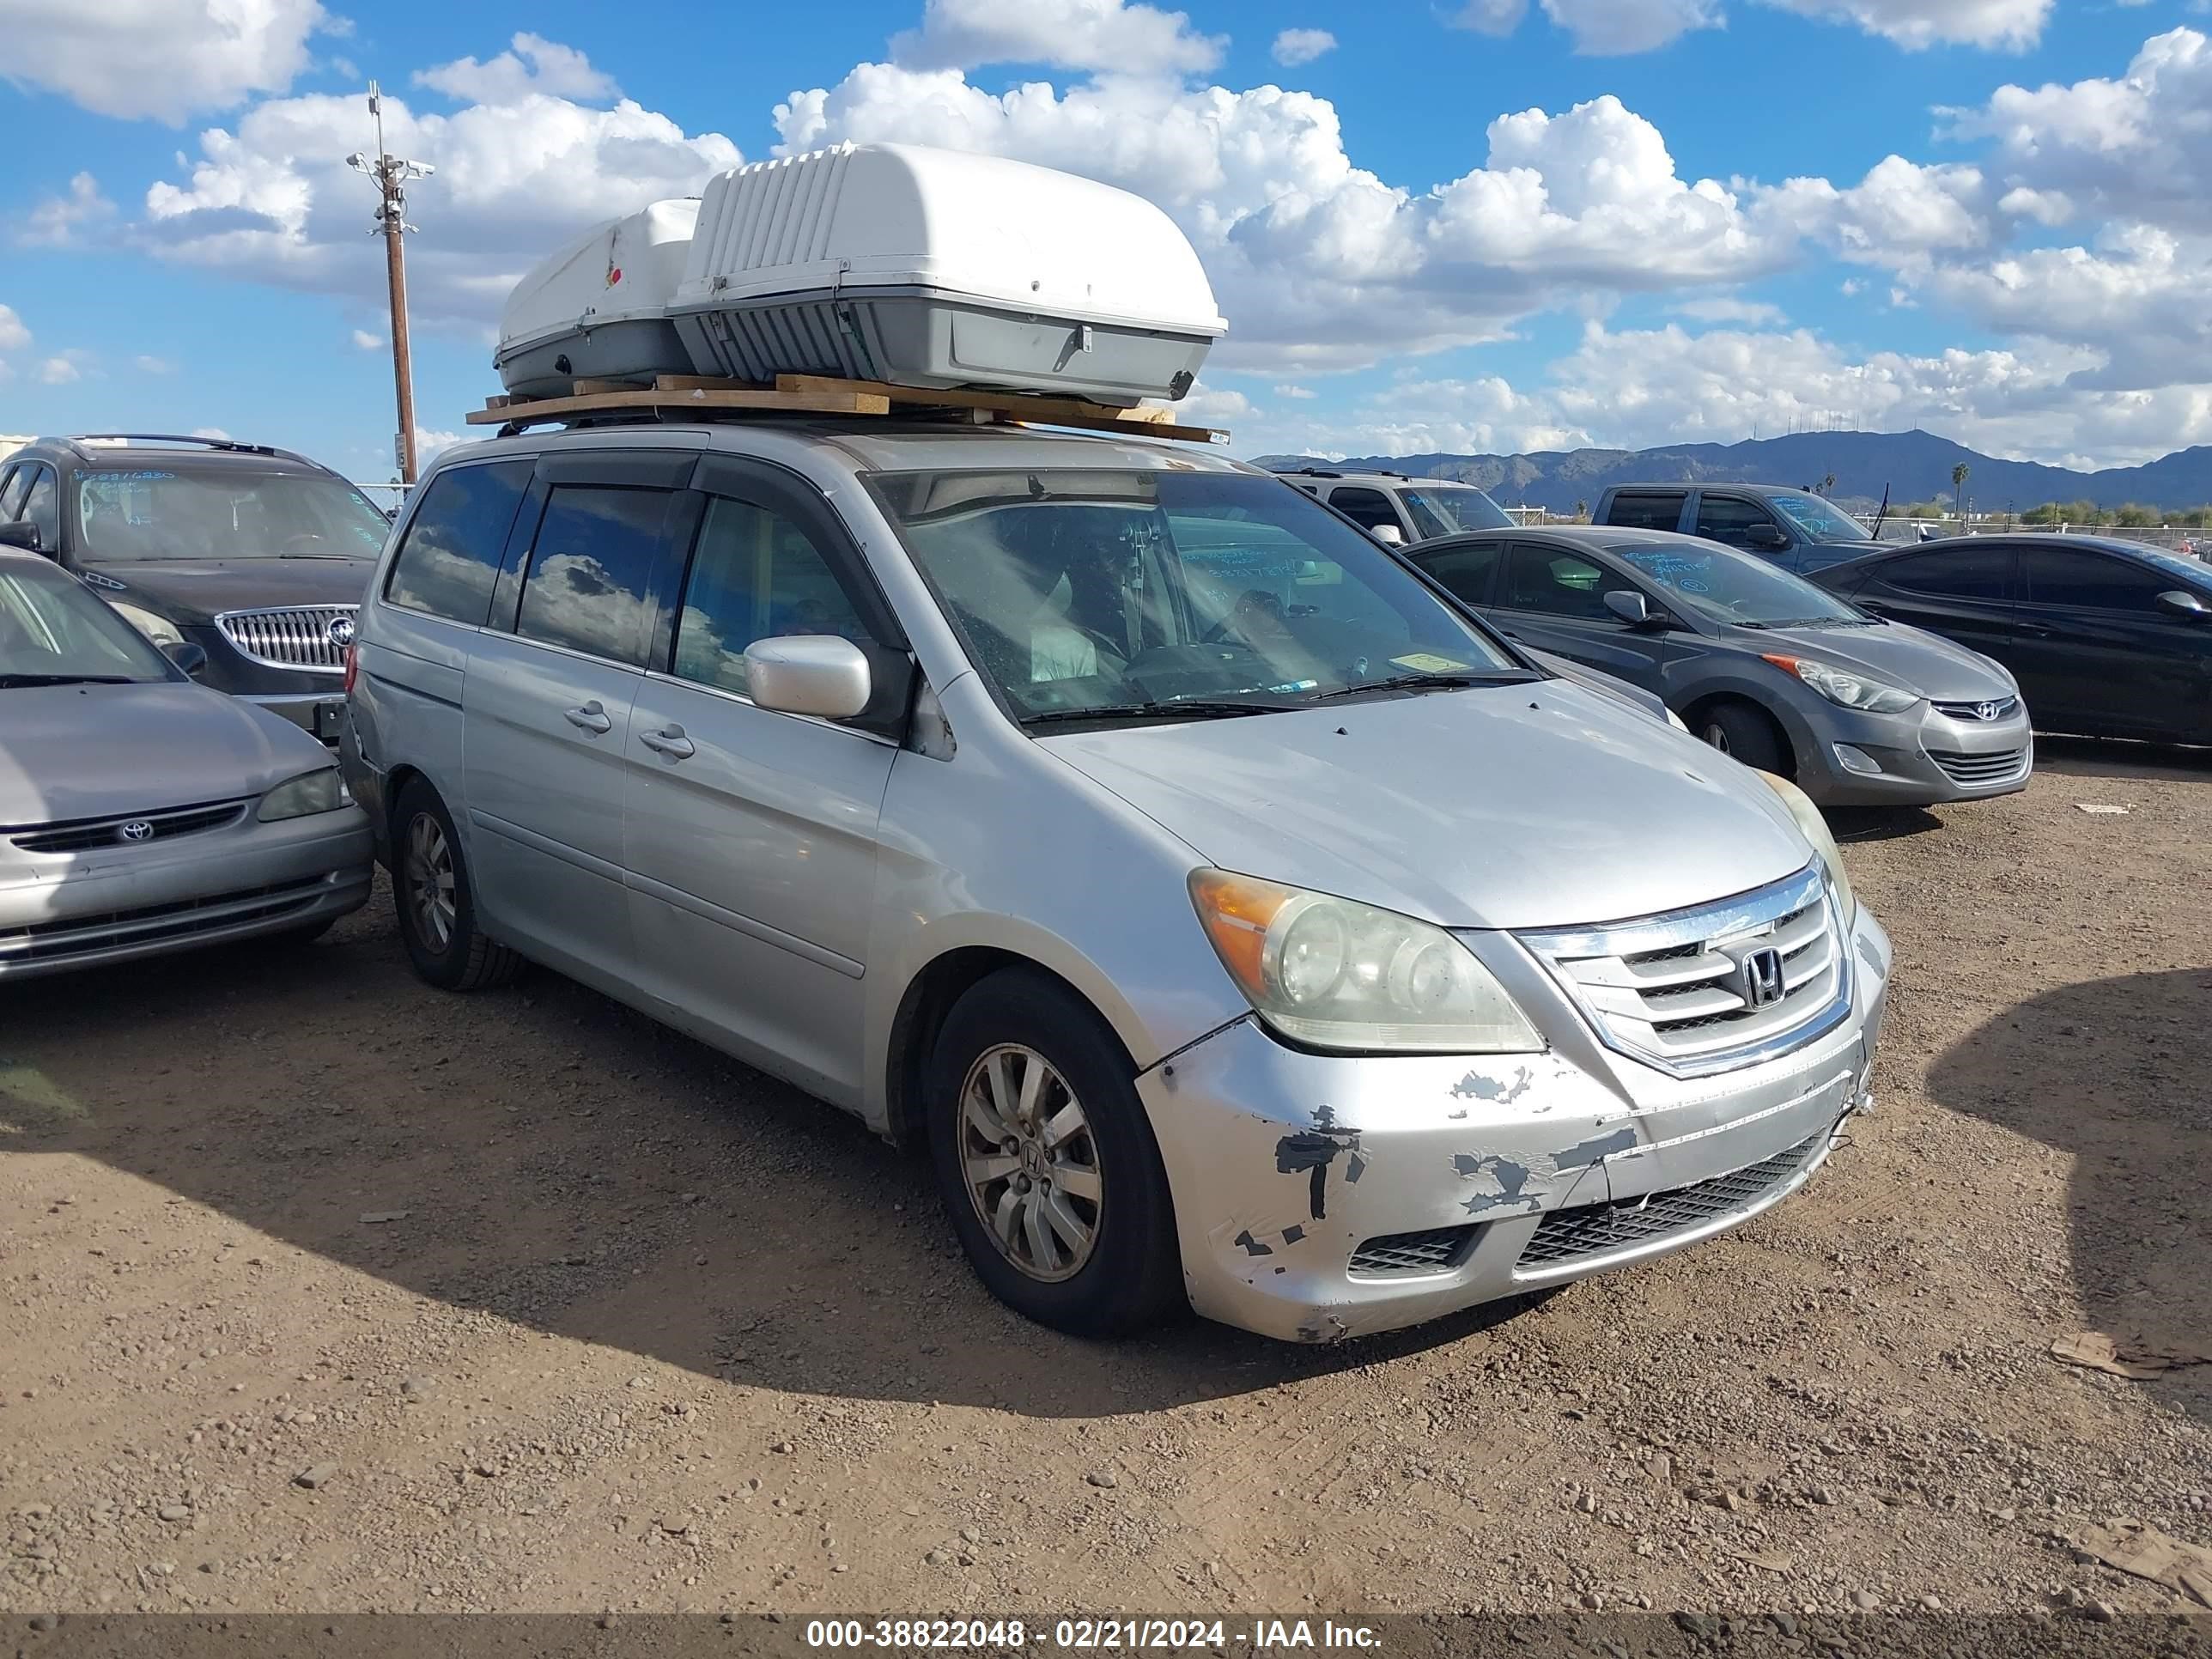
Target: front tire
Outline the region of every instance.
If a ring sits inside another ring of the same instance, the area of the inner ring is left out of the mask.
[[[450,813],[434,789],[418,778],[402,790],[395,810],[392,879],[400,934],[414,969],[427,982],[443,989],[467,993],[504,984],[512,979],[520,962],[514,951],[492,941],[477,928],[465,854]]]
[[[1753,769],[1784,777],[1795,775],[1788,741],[1771,716],[1762,709],[1746,702],[1729,701],[1713,705],[1698,721],[1698,735],[1711,746]]]
[[[975,1273],[1000,1299],[1033,1321],[1080,1336],[1118,1336],[1165,1321],[1182,1305],[1180,1256],[1167,1181],[1126,1053],[1095,1012],[1065,987],[1035,970],[1007,968],[984,978],[958,1000],[939,1034],[928,1072],[928,1135],[943,1202]]]

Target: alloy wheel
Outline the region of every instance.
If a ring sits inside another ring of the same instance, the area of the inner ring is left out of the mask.
[[[1003,1043],[986,1050],[970,1067],[960,1092],[959,1153],[964,1183],[977,1214],[1004,1256],[1024,1275],[1045,1282],[1064,1280],[1080,1272],[1093,1253],[1103,1214],[1103,1175],[1090,1121],[1070,1085],[1042,1055],[1024,1045]]]
[[[456,919],[456,877],[452,848],[442,827],[430,813],[417,813],[410,824],[404,860],[408,902],[420,941],[441,955],[451,945]]]

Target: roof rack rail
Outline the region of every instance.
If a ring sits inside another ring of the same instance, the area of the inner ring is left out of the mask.
[[[93,433],[73,434],[69,441],[73,443],[99,442],[198,446],[222,453],[250,453],[295,461],[312,465],[318,465],[298,453],[269,445],[193,434],[142,433]]]
[[[1297,468],[1281,470],[1278,476],[1310,477],[1320,478],[1342,478],[1347,477],[1382,477],[1410,481],[1410,475],[1382,468],[1362,468],[1347,470],[1340,468],[1319,468],[1309,465]]]

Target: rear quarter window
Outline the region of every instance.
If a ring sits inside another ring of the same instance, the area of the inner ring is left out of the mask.
[[[433,477],[393,561],[383,597],[392,605],[468,625],[481,626],[486,622],[504,549],[519,506],[532,478],[533,463],[525,459],[452,467]]]
[[[1678,527],[1686,495],[1679,492],[1616,493],[1607,504],[1602,520],[1607,526],[1671,531]]]

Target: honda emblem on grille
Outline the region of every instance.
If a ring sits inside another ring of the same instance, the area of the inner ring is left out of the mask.
[[[1784,963],[1779,951],[1766,947],[1745,955],[1741,968],[1744,999],[1748,1007],[1765,1008],[1782,1000],[1785,991]]]
[[[117,831],[121,841],[134,842],[143,842],[152,837],[155,827],[149,821],[136,820],[122,823]]]
[[[325,631],[327,639],[334,646],[342,649],[351,644],[356,634],[356,621],[350,615],[339,615],[329,623]]]

